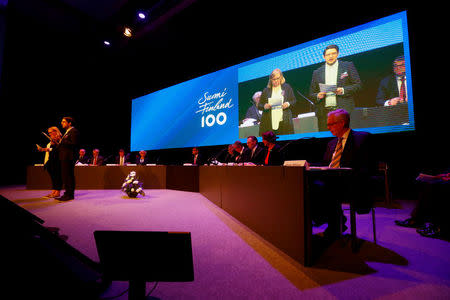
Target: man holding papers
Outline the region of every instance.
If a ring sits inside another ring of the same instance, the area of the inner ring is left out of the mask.
[[[259,133],[261,137],[262,132],[272,131],[276,134],[281,135],[294,133],[291,108],[295,104],[296,100],[292,89],[290,85],[286,83],[286,81],[280,69],[274,69],[270,75],[267,87],[263,91],[258,105],[258,109],[263,110]]]
[[[325,48],[323,55],[325,64],[313,72],[310,88],[310,94],[311,98],[316,99],[316,115],[318,119],[319,131],[323,131],[327,130],[326,122],[328,112],[332,111],[338,108],[342,108],[351,113],[355,105],[354,96],[361,88],[361,82],[357,71],[353,63],[338,60],[339,52],[339,47],[336,45],[330,45]]]

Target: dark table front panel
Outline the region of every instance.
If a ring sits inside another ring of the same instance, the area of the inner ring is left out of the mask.
[[[211,167],[203,166],[199,170],[200,193],[271,243],[302,264],[309,265],[311,252],[311,237],[312,233],[310,215],[306,210],[309,206],[304,204],[306,200],[305,185],[305,173],[303,167],[244,167],[232,166]]]
[[[142,182],[145,189],[166,189],[166,166],[82,166],[75,166],[76,189],[121,189],[123,183],[128,174],[132,171],[136,171],[137,175]],[[49,176],[42,166],[29,166],[27,169],[27,189],[51,189],[51,184]]]

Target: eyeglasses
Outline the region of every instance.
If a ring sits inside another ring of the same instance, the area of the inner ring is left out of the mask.
[[[280,80],[281,78],[282,77],[279,77],[275,78],[271,78],[272,81]]]
[[[335,125],[338,123],[343,122],[341,121],[335,121],[337,122],[327,123],[328,128],[329,127]]]

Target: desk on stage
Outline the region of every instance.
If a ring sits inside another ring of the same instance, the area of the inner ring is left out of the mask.
[[[76,189],[120,189],[127,175],[132,171],[136,171],[137,175],[142,182],[145,189],[172,189],[185,191],[198,192],[198,167],[192,166],[140,166],[75,166],[75,173]],[[28,166],[27,171],[27,189],[49,189],[51,185],[50,177],[42,166]]]
[[[311,265],[311,242],[312,232],[307,189],[305,168],[301,167],[264,166],[243,167],[229,166],[200,166],[199,171],[199,191],[204,196],[278,248],[299,262],[305,265]]]

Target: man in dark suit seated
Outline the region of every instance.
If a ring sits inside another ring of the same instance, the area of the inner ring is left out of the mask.
[[[87,157],[85,149],[80,149],[79,152],[79,156],[76,162],[76,164],[87,164],[89,160],[89,158]]]
[[[136,164],[139,165],[145,165],[149,163],[149,160],[146,154],[148,153],[144,150],[140,150],[142,151],[139,151],[139,156],[136,157]]]
[[[224,160],[223,158],[223,163],[234,163],[236,159],[236,154],[235,152],[232,144],[230,144],[229,146],[228,144],[227,155],[226,153]]]
[[[248,162],[249,160],[250,155],[250,151],[249,149],[244,147],[244,146],[240,141],[236,141],[233,145],[233,148],[236,153],[235,160],[236,163],[241,163]]]
[[[406,85],[405,60],[403,55],[395,59],[393,63],[393,73],[389,75],[381,80],[376,98],[377,104],[381,106],[392,106],[407,102],[408,101]]]
[[[119,151],[119,155],[115,157],[115,164],[123,166],[130,162],[130,154],[125,154],[125,150],[124,149],[120,149]]]
[[[328,128],[335,137],[328,143],[323,163],[331,168],[352,168],[352,173],[348,176],[334,176],[326,177],[318,173],[318,178],[312,182],[311,191],[312,195],[311,208],[313,217],[313,221],[320,223],[329,223],[324,236],[333,240],[341,235],[340,227],[341,221],[343,224],[343,231],[347,229],[345,223],[346,219],[342,212],[341,203],[345,200],[350,201],[358,213],[371,207],[373,203],[373,198],[368,194],[370,176],[374,170],[374,166],[370,153],[370,133],[354,131],[349,127],[350,121],[350,117],[348,112],[342,109],[339,109],[328,113],[327,124]]]
[[[254,163],[256,165],[262,165],[264,164],[265,154],[266,156],[265,150],[263,147],[258,145],[258,141],[256,137],[254,136],[249,136],[247,139],[247,144],[248,148],[250,151],[249,155],[248,162]]]
[[[284,156],[282,152],[281,151],[281,147],[277,144],[276,143],[276,139],[278,138],[272,131],[268,131],[263,133],[262,134],[263,143],[266,148],[265,152],[264,165],[271,166],[283,165],[284,163]]]
[[[93,153],[92,157],[89,160],[89,165],[94,166],[102,166],[104,162],[104,160],[103,156],[99,155],[99,149],[94,149],[92,153]]]
[[[189,162],[193,164],[194,165],[198,165],[196,166],[203,165],[204,163],[203,159],[199,152],[199,149],[197,147],[193,147],[192,150],[192,155],[191,162]]]
[[[255,123],[260,123],[262,114],[262,110],[260,110],[259,111],[258,106],[262,92],[261,91],[257,91],[252,97],[253,103],[247,110],[244,122],[248,119],[254,119],[255,121]]]

